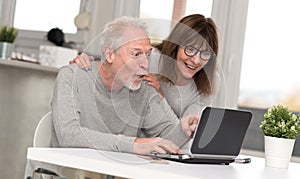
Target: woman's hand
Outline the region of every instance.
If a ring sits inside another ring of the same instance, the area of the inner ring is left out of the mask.
[[[86,71],[91,69],[91,61],[94,61],[94,57],[92,56],[88,56],[87,54],[83,53],[77,56],[72,60],[68,63],[72,64],[75,63],[82,69],[86,70]]]
[[[144,75],[143,80],[144,80],[148,81],[148,85],[154,87],[159,94],[161,99],[164,97],[160,87],[160,83],[156,76],[153,74],[147,74],[149,75]]]
[[[186,116],[181,119],[181,124],[182,128],[190,138],[193,138],[194,133],[196,129],[197,125],[199,121],[200,116],[198,115],[193,115],[191,114]]]

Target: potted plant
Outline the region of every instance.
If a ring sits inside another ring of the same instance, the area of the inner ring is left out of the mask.
[[[17,29],[16,29],[13,27],[2,26],[0,30],[0,58],[6,59],[11,57],[13,50],[14,46],[13,43],[16,38],[18,33]]]
[[[300,119],[300,115],[297,116],[290,111],[287,106],[280,105],[275,105],[268,109],[268,111],[264,114],[264,118],[260,125],[260,127],[265,135],[264,140],[265,138],[265,158],[266,166],[281,168],[288,168],[289,163],[292,153],[295,141],[295,140],[300,134],[300,128],[299,123]]]

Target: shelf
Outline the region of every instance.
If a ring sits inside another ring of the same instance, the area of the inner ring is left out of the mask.
[[[41,65],[28,62],[16,61],[17,60],[2,59],[0,57],[0,65],[13,66],[11,67],[24,68],[29,69],[42,71],[51,72],[57,73],[59,70],[59,68],[46,66]]]

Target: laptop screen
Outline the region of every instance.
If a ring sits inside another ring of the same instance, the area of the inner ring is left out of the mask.
[[[235,110],[231,109],[218,108],[206,107],[202,113],[197,129],[195,133],[193,142],[191,148],[191,154],[196,156],[199,155],[215,155],[236,156],[239,154],[244,138],[252,117],[252,113],[248,111]]]

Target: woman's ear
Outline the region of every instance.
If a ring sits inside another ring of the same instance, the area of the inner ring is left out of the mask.
[[[104,52],[106,60],[108,63],[112,63],[115,58],[115,55],[111,48],[112,47],[107,46],[104,48]]]

